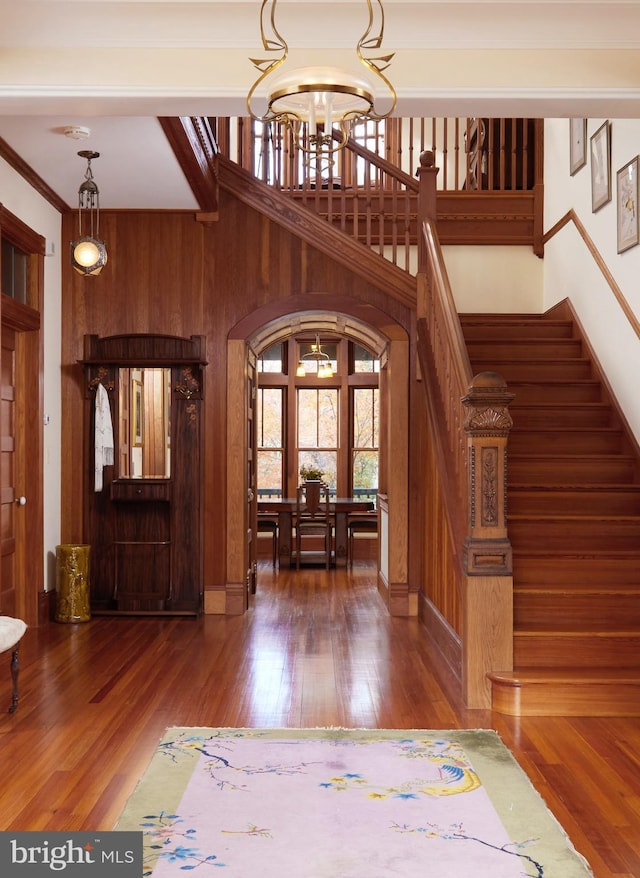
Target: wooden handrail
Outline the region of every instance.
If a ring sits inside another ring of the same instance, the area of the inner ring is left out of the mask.
[[[371,163],[380,171],[396,179],[409,190],[417,193],[418,189],[418,181],[392,163],[358,143],[352,137],[347,140],[346,148],[355,155]]]
[[[418,281],[424,303],[424,314],[418,314],[418,350],[431,418],[441,474],[446,497],[445,512],[449,516],[452,533],[458,552],[467,535],[468,486],[467,481],[467,449],[464,430],[465,411],[462,401],[472,382],[473,375],[435,226],[430,220],[424,220],[423,225],[426,264],[424,272],[419,272]]]
[[[614,295],[636,335],[640,339],[640,323],[609,269],[604,259],[573,208],[572,207],[544,236],[543,241],[544,245],[550,240],[563,228],[569,223],[573,223],[603,276]]]
[[[455,386],[462,394],[466,393],[473,376],[471,365],[458,314],[435,225],[432,221],[426,219],[423,223],[423,231],[427,254],[429,283],[441,303],[440,307],[449,344],[452,350],[452,362],[456,379]]]

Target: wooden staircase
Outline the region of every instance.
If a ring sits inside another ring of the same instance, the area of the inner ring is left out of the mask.
[[[461,321],[474,375],[485,370],[501,373],[515,397],[510,409],[514,424],[509,436],[507,523],[513,550],[514,606],[514,671],[491,674],[493,709],[512,715],[567,715],[640,716],[640,452],[566,302],[549,315],[461,315]]]

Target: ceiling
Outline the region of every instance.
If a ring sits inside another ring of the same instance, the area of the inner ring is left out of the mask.
[[[158,121],[159,116],[246,115],[246,94],[257,74],[248,58],[264,57],[259,28],[260,0],[225,2],[221,0],[13,0],[0,0],[0,137],[68,206],[74,206],[86,165],[76,152],[87,148],[101,153],[92,165],[103,208],[198,209],[198,204]],[[387,72],[398,93],[397,116],[488,115],[553,117],[640,118],[640,2],[553,0],[447,0],[384,0],[385,27],[382,51],[396,53]],[[366,0],[331,2],[279,0],[276,24],[289,45],[291,66],[314,63],[328,55],[330,63],[351,64],[356,43],[367,24]],[[90,130],[88,138],[76,141],[63,133],[69,126],[82,126]]]

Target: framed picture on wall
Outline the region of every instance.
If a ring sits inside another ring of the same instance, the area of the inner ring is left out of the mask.
[[[592,194],[592,212],[595,212],[611,200],[612,195],[611,188],[611,123],[607,121],[590,137],[591,186]]]
[[[570,174],[573,175],[579,170],[587,164],[587,119],[570,118]]]
[[[617,203],[617,252],[620,253],[638,244],[639,240],[638,205],[638,183],[639,157],[637,156],[617,171],[617,183],[616,187]]]

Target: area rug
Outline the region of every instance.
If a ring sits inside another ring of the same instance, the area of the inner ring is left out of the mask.
[[[144,875],[160,878],[194,870],[201,875],[220,873],[235,878],[410,878],[583,878],[593,875],[497,734],[490,730],[436,731],[431,730],[255,729],[172,728],[166,731],[149,766],[125,808],[116,828],[144,832]]]

